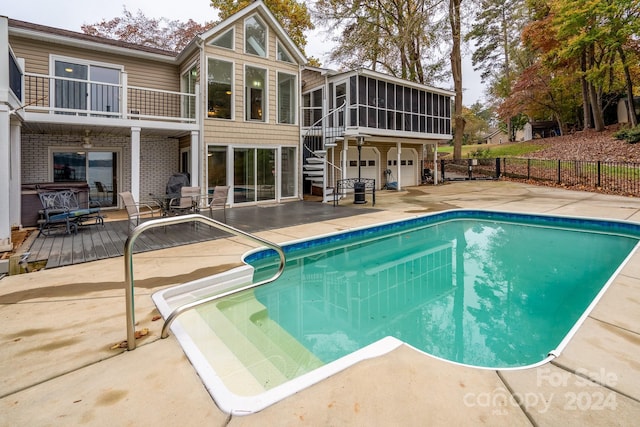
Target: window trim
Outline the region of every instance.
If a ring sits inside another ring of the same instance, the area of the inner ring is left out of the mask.
[[[205,119],[221,120],[228,121],[235,121],[235,70],[236,65],[235,61],[231,60],[227,58],[208,55],[206,57],[206,75],[205,73],[206,89],[205,88],[206,95],[204,113]],[[231,89],[230,118],[222,118],[210,117],[208,113],[209,113],[208,104],[209,106],[209,59],[225,62],[231,64]]]

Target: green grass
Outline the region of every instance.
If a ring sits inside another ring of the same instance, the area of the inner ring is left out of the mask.
[[[524,156],[529,153],[537,151],[543,148],[542,145],[532,141],[527,142],[496,144],[486,144],[463,145],[462,148],[462,157],[465,158],[481,157],[485,158],[508,157]],[[453,146],[438,146],[438,153],[448,153],[453,154]],[[480,156],[475,155],[477,152]]]

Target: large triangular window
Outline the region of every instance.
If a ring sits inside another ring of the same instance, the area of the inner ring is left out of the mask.
[[[233,41],[234,39],[234,32],[233,28],[215,38],[209,43],[210,45],[224,48],[229,49],[233,49],[234,45]]]
[[[278,40],[277,47],[277,60],[290,63],[294,63],[294,62],[287,50],[283,47],[279,41]]]

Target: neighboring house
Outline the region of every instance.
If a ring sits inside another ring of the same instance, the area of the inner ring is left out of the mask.
[[[499,129],[490,129],[488,133],[483,137],[485,144],[500,144],[504,143],[509,142],[509,137],[506,133]]]
[[[200,186],[203,193],[212,192],[215,185],[230,185],[232,189],[229,201],[230,205],[302,199],[304,183],[319,182],[318,177],[303,178],[303,161],[312,156],[323,160],[326,153],[332,165],[320,178],[322,188],[334,185],[336,179],[359,176],[375,178],[380,188],[387,169],[391,169],[401,185],[418,185],[424,148],[451,136],[451,98],[454,93],[363,70],[341,73],[305,67],[306,59],[261,0],[255,2],[196,38],[179,54],[0,17],[0,57],[9,59],[7,67],[0,66],[0,251],[10,249],[10,227],[27,224],[21,207],[22,189],[29,184],[50,183],[88,185],[91,198],[105,208],[119,207],[118,192],[131,190],[136,200],[147,200],[150,194],[164,194],[167,181],[174,172],[189,172],[192,186]],[[360,168],[357,159],[357,143],[362,144]]]

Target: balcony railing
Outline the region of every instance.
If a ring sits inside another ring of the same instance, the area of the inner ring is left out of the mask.
[[[139,119],[157,121],[166,121],[182,123],[196,123],[196,105],[198,105],[196,94],[178,92],[133,86],[78,79],[29,73],[25,73],[24,94],[23,102],[27,112],[34,112],[54,114],[125,119]]]

